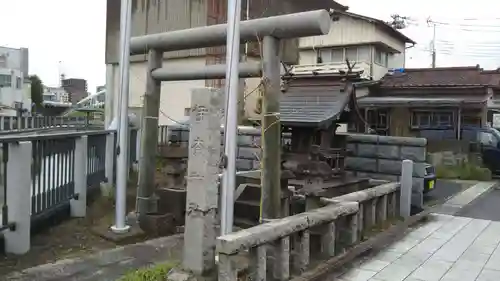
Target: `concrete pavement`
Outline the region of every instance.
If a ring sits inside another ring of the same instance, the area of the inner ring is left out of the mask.
[[[348,281],[492,281],[500,281],[500,222],[468,218],[439,214],[433,214],[430,221],[409,233],[406,237],[373,256],[357,262],[352,268],[335,280]]]
[[[447,200],[441,207],[437,209],[437,213],[431,215],[429,220],[411,231],[401,240],[396,242],[374,255],[357,260],[345,271],[331,275],[327,280],[355,281],[500,281],[500,222],[484,218],[500,217],[500,191],[495,189],[497,182],[480,182]],[[470,217],[459,216],[464,214]]]

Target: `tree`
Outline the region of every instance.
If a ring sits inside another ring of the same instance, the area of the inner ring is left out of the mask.
[[[36,106],[40,106],[42,104],[43,98],[43,84],[40,78],[36,75],[31,75],[29,78],[31,82],[31,97],[32,101]]]

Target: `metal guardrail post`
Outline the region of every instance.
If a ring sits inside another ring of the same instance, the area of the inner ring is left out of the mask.
[[[115,133],[113,132],[114,133],[109,133],[106,137],[106,149],[105,154],[106,152],[105,161],[105,176],[107,180],[108,185],[112,186],[112,185],[116,184],[114,182],[114,178],[113,173],[114,175],[115,157],[115,152],[114,148],[115,144]]]
[[[8,209],[8,222],[13,222],[17,225],[14,231],[8,231],[4,232],[5,242],[5,252],[15,254],[25,254],[30,250],[31,206],[31,177],[25,175],[31,169],[32,157],[32,145],[31,141],[23,141],[18,143],[9,143],[7,169],[7,179],[6,183],[7,187],[7,194],[6,194]]]
[[[141,149],[141,128],[137,129],[136,138],[136,147],[134,148],[136,152],[135,157],[135,163],[134,167],[133,167],[136,172],[138,172],[138,165],[140,157]]]
[[[71,217],[85,217],[86,213],[87,189],[87,164],[88,142],[88,136],[82,136],[76,140],[75,145],[75,153],[74,178],[75,192],[76,198],[71,200],[70,203]]]

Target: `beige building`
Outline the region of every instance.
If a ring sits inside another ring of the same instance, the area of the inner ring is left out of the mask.
[[[132,17],[132,36],[136,36],[209,25],[224,23],[226,15],[226,0],[172,0],[166,1],[144,0],[134,2]],[[106,113],[108,124],[116,114],[119,82],[118,60],[120,0],[107,0],[106,57],[107,72],[106,91]],[[224,80],[208,80],[206,81],[193,81],[163,82],[161,92],[160,111],[159,120],[160,124],[171,124],[186,118],[190,108],[190,92],[192,88],[207,87],[223,87]],[[250,1],[242,0],[242,19],[250,19],[310,10],[325,9],[339,9],[343,10],[348,9],[332,0],[254,0]],[[225,47],[217,47],[165,53],[164,67],[184,67],[216,64],[225,62]],[[130,90],[129,105],[132,111],[139,113],[143,103],[143,96],[145,92],[146,63],[144,55],[131,57],[130,74]],[[298,61],[297,52],[298,40],[288,40],[285,45],[286,52],[282,57],[285,62],[295,65]],[[256,60],[260,58],[258,44],[250,44],[240,48],[243,56],[250,60]],[[260,79],[245,79],[242,83],[242,96],[256,88],[260,84]],[[244,104],[246,112],[253,113],[257,95],[255,90],[253,95],[249,96]]]
[[[330,68],[347,69],[346,58],[351,62],[355,62],[357,68],[364,70],[365,77],[371,80],[380,80],[391,68],[401,68],[405,66],[405,57],[406,49],[413,46],[415,42],[400,32],[381,20],[376,19],[344,11],[333,13],[332,20],[332,26],[328,35],[317,36],[301,38],[299,43],[300,53],[300,57],[299,61],[300,65],[324,65]]]

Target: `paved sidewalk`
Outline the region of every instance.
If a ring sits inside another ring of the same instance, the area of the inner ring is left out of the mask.
[[[440,214],[432,214],[428,222],[411,232],[401,240],[393,244],[374,256],[358,262],[348,271],[337,279],[332,280],[351,281],[495,281],[500,281],[500,222],[476,219]]]

